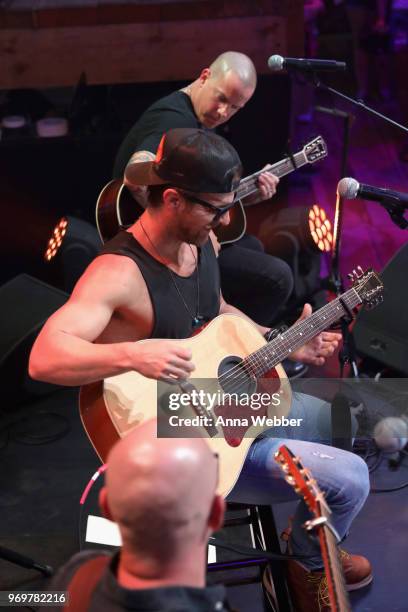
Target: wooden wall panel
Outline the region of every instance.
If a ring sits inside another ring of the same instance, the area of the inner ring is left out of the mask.
[[[157,21],[153,17],[145,22],[121,23],[106,25],[90,25],[92,21],[87,13],[86,25],[61,26],[61,19],[57,27],[47,27],[50,21],[39,21],[43,26],[27,28],[5,27],[6,21],[0,29],[0,88],[7,89],[28,87],[41,88],[75,85],[82,71],[86,72],[90,84],[144,82],[191,79],[219,53],[230,49],[245,52],[253,59],[260,73],[267,73],[267,58],[274,53],[285,55],[302,55],[303,43],[303,3],[291,0],[280,3],[279,15],[268,14],[210,19],[176,20],[174,10],[169,19]],[[282,5],[290,5],[286,13],[282,11]],[[229,3],[229,16],[232,12],[233,4]]]

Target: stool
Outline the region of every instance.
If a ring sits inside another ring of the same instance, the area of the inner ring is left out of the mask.
[[[253,505],[228,502],[227,507],[227,516],[224,522],[224,528],[243,526],[247,525],[250,530],[253,547],[258,549],[280,554],[281,552],[279,538],[271,506],[261,505]],[[258,582],[262,582],[263,573],[266,566],[270,566],[276,597],[276,606],[272,608],[264,593],[264,609],[269,611],[272,609],[276,612],[290,612],[290,608],[287,591],[283,563],[279,560],[270,560],[254,551],[254,557],[250,558],[242,556],[223,562],[218,562],[210,564],[207,569],[209,573],[239,569],[250,567],[258,567],[257,576],[246,578],[229,578],[221,581],[227,586],[240,585]],[[230,512],[240,512],[240,516],[228,518]]]

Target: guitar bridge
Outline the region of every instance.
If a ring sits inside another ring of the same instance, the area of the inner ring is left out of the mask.
[[[207,432],[210,437],[215,437],[219,432],[219,431],[215,424],[215,416],[212,410],[201,404],[197,401],[190,401],[190,406],[193,410],[197,416],[205,418],[205,423],[209,423],[209,424],[202,425]],[[191,382],[187,381],[179,382],[179,386],[182,391],[190,396],[193,391],[197,392],[196,388]]]

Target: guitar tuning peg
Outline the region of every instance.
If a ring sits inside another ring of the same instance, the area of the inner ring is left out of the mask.
[[[356,270],[357,269],[353,269],[352,272],[347,275],[349,280],[353,283],[355,283],[359,278],[359,276]]]
[[[359,276],[359,278],[363,276],[364,272],[362,268],[360,267],[362,266],[358,266],[357,269]]]

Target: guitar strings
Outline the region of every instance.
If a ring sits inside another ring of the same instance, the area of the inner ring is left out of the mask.
[[[218,378],[219,382],[223,382],[225,387],[228,383],[237,381],[241,377],[243,382],[240,384],[247,384],[248,380],[248,371],[244,371],[245,366],[262,366],[261,374],[272,368],[272,364],[267,363],[267,358],[261,359],[260,354],[267,355],[270,349],[272,343],[277,344],[277,338],[266,345],[257,350],[253,355],[246,358],[223,374]],[[295,335],[307,332],[302,339],[302,343],[306,342],[313,338],[316,334],[316,328],[310,325],[310,320],[306,319],[293,326],[285,333],[283,339],[280,335],[281,348],[288,349],[290,342]],[[320,311],[320,324],[335,313],[330,311],[337,311],[343,309],[343,314],[346,314],[342,306],[339,298],[337,298],[315,313],[316,316]],[[362,301],[354,286],[340,297],[346,304],[349,309],[351,309],[358,305]],[[288,353],[284,350],[279,355],[279,351],[271,354],[276,355],[277,363]],[[364,290],[365,286],[370,282],[370,276],[361,282],[359,286],[360,291]],[[336,320],[341,317],[333,317],[332,322]],[[322,317],[322,310],[327,315]],[[319,316],[315,318],[319,321]]]
[[[269,168],[261,170],[243,179],[240,184],[238,190],[237,199],[244,198],[258,190],[257,178],[263,173],[266,172],[274,174],[280,178],[291,172],[294,168],[291,160],[288,158],[280,162],[279,162]],[[303,151],[294,155],[295,164],[297,168],[302,166],[305,164]],[[241,190],[246,193],[240,193]]]
[[[298,323],[289,330],[279,337],[280,343],[283,350],[278,350],[272,355],[276,356],[278,363],[282,355],[287,354],[285,349],[289,348],[291,340],[298,335],[302,334],[302,342],[306,341],[316,335],[316,328],[314,323],[310,328],[310,321],[307,319]],[[270,351],[265,350],[268,347],[272,344],[270,343],[257,350],[252,356],[243,360],[245,365],[264,366],[265,362],[263,355]],[[226,382],[237,369],[242,370],[242,361],[241,363],[220,376],[220,380]],[[325,311],[325,316],[321,317],[321,321],[328,319],[328,310],[339,310],[340,306],[333,301]],[[303,335],[306,331],[307,335]],[[277,344],[276,339],[274,344]]]
[[[277,364],[287,353],[286,349],[288,349],[293,338],[298,333],[303,334],[310,325],[310,319],[306,319],[298,323],[284,333],[284,337],[280,336],[281,345],[284,350],[277,354]],[[271,343],[262,347],[251,356],[243,360],[246,364],[258,366],[261,365],[265,367],[264,371],[267,371],[273,365],[264,366],[265,358],[260,359],[261,352],[264,355],[268,353]],[[337,298],[315,313],[315,315],[320,312],[320,323],[336,313],[330,311],[338,311],[343,309],[343,314],[345,314],[339,298]],[[361,299],[355,288],[353,287],[340,296],[350,310],[361,303]],[[238,368],[242,369],[242,362],[224,373],[219,380],[231,374]],[[312,334],[309,330],[309,335],[302,338],[302,342],[308,341],[316,335],[316,329],[313,328]],[[366,278],[360,285],[360,290],[363,290],[371,278]],[[334,321],[341,317],[333,317]],[[323,311],[326,316],[322,317]]]
[[[233,380],[238,380],[240,374],[246,365],[258,367],[262,365],[261,374],[271,369],[273,365],[279,363],[288,353],[288,349],[294,338],[298,335],[302,334],[302,344],[315,336],[317,327],[328,318],[332,318],[332,322],[336,320],[340,317],[332,315],[343,308],[337,299],[325,306],[324,312],[325,316],[318,318],[317,324],[310,325],[310,320],[307,319],[296,324],[282,336],[262,347],[251,356],[233,368],[232,368],[219,377],[219,381],[227,384]],[[353,308],[360,303],[359,296],[353,288],[343,295],[342,298],[347,303],[348,308]],[[281,348],[272,353],[273,359],[272,363],[264,357],[270,353],[272,343],[281,345]],[[328,325],[326,323],[322,330]],[[246,375],[248,378],[248,371]]]
[[[290,345],[290,341],[297,336],[302,335],[302,342],[307,341],[315,335],[316,329],[315,325],[308,328],[308,322],[305,326],[302,321],[289,335],[281,336],[258,350],[255,354],[245,359],[239,364],[229,370],[219,377],[219,382],[223,384],[223,387],[239,382],[240,377],[245,383],[249,377],[255,378],[273,367],[274,363],[279,363],[284,355],[287,354],[287,350]],[[270,357],[274,356],[274,360],[268,359],[268,354],[273,346],[271,348],[271,343],[278,344],[278,340],[281,348],[273,351]]]
[[[221,375],[218,379],[224,386],[236,382],[241,378],[243,384],[247,384],[248,378],[253,378],[251,371],[245,370],[246,366],[258,368],[262,366],[260,374],[267,371],[273,367],[269,362],[267,356],[270,350],[272,344],[278,344],[278,339],[281,346],[281,350],[277,349],[272,354],[278,363],[287,352],[292,340],[297,336],[302,335],[302,344],[308,341],[316,335],[316,330],[320,323],[331,317],[337,311],[343,309],[338,299],[331,302],[324,307],[324,316],[317,317],[317,323],[310,325],[310,321],[306,319],[296,324],[281,336],[260,348],[253,354],[244,359],[238,364],[234,366]],[[348,307],[353,308],[361,301],[354,288],[352,288],[342,296]],[[333,317],[334,320],[340,317]]]

